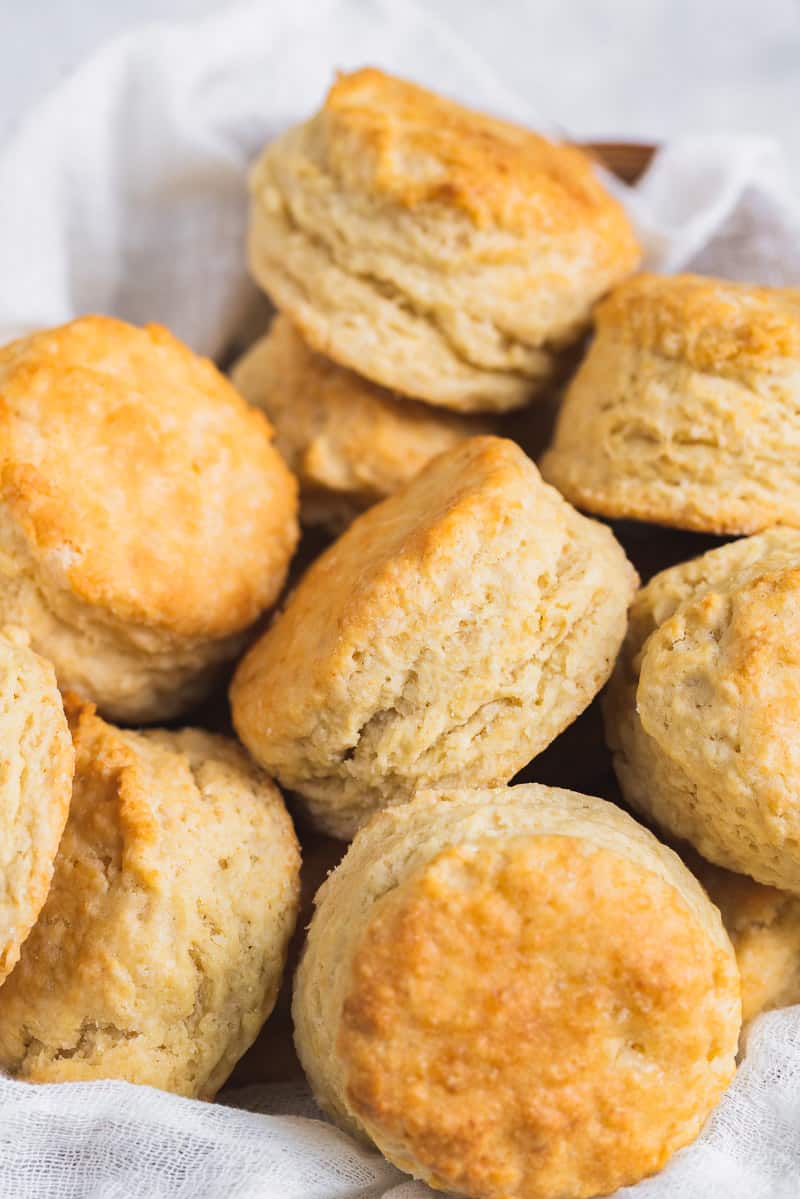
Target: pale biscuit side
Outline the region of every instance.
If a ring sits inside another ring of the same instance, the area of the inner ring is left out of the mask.
[[[237,731],[259,761],[289,788],[301,794],[317,828],[347,838],[376,808],[405,800],[420,786],[505,782],[543,748],[588,704],[607,678],[625,631],[627,606],[636,582],[635,573],[609,530],[578,515],[540,480],[534,466],[513,442],[476,438],[434,460],[408,487],[366,513],[312,565],[280,615],[239,665],[230,694]]]
[[[800,668],[796,660],[799,629],[793,633],[800,577],[800,531],[778,528],[720,548],[656,576],[633,603],[629,632],[605,699],[606,728],[618,777],[627,801],[673,835],[689,841],[705,858],[765,883],[793,891],[800,890],[800,861],[794,847],[800,820],[795,799],[800,760],[795,725],[800,697]]]
[[[800,304],[793,294],[685,276],[662,278],[642,275],[623,285],[597,309],[595,340],[567,391],[552,446],[542,459],[542,474],[577,506],[610,517],[636,519],[713,533],[753,533],[777,523],[800,525],[800,426],[795,416],[800,389]]]
[[[583,855],[620,860],[620,877],[641,868],[645,880],[638,900],[619,917],[636,922],[651,900],[675,929],[691,929],[696,977],[681,975],[687,1009],[678,993],[663,1043],[657,1037],[650,1047],[672,1065],[684,1060],[675,1092],[658,1088],[658,1117],[642,1130],[633,1111],[625,1133],[620,1125],[592,1128],[592,1135],[609,1139],[598,1190],[633,1180],[667,1150],[658,1140],[666,1126],[671,1150],[695,1134],[708,1109],[732,1075],[739,1022],[738,983],[731,950],[717,912],[676,857],[614,806],[584,796],[533,786],[486,791],[427,792],[405,806],[379,813],[357,837],[344,860],[319,891],[306,951],[295,983],[294,1015],[298,1050],[319,1101],[348,1131],[369,1136],[401,1167],[438,1185],[481,1195],[596,1193],[577,1184],[594,1171],[574,1130],[597,1118],[597,1112],[573,1110],[572,1153],[560,1154],[560,1134],[552,1128],[545,1153],[533,1130],[547,1102],[530,1080],[541,1072],[541,1059],[526,1086],[532,1128],[520,1144],[506,1122],[515,1123],[504,1104],[514,1069],[494,1077],[494,1102],[482,1100],[473,1067],[485,1050],[479,1031],[468,1032],[469,1004],[461,1007],[449,990],[430,997],[420,1024],[405,1028],[407,1010],[417,1011],[437,925],[472,890],[474,870],[495,862],[481,885],[480,919],[489,927],[517,886],[506,896],[501,879],[533,853],[564,850],[578,865]],[[366,1035],[379,1066],[397,1036],[409,1055],[405,1066],[395,1061],[381,1082],[365,1083],[359,1040]],[[478,998],[483,971],[493,972],[477,950],[460,958],[459,931],[448,935],[448,965],[457,991],[467,960],[477,972],[470,985]],[[395,912],[404,921],[392,933],[396,966],[382,969],[379,928]],[[471,1098],[477,1105],[467,1121],[474,1135],[456,1162],[449,1153]],[[398,1136],[392,1088],[405,1086],[406,1066],[410,1080],[402,1135]],[[581,904],[590,898],[568,892],[553,910],[574,912],[578,949]],[[451,1079],[451,1103],[435,1101],[438,1061]],[[631,1069],[630,1082],[635,1087],[635,1054],[612,1065],[608,1084]],[[559,1084],[544,1070],[535,1082],[558,1104]],[[411,989],[398,1010],[385,1006],[392,986],[403,992],[402,977]],[[459,924],[467,937],[476,935],[477,908]],[[414,909],[422,916],[433,903],[424,923],[430,934],[413,934]],[[458,1055],[462,1034],[476,1047],[469,1060]],[[515,990],[508,979],[500,992],[512,1013]],[[640,938],[627,938],[647,958],[643,923]],[[606,1032],[596,1028],[599,1068],[609,1069],[598,1046]],[[561,1000],[561,1029],[572,1029]],[[701,996],[702,1014],[695,1007],[695,983]],[[659,984],[664,994],[673,994],[664,976]],[[492,1060],[506,1062],[497,1043]],[[373,967],[382,1001],[371,983]],[[438,1048],[428,1057],[429,1036]],[[667,1103],[676,1122],[664,1117]],[[519,1120],[519,1100],[510,1104]],[[527,967],[521,959],[519,985]]]
[[[380,387],[313,351],[285,315],[278,313],[268,333],[250,348],[234,367],[231,380],[247,401],[265,411],[276,431],[276,446],[299,481],[301,493],[301,520],[306,524],[322,524],[339,531],[357,515],[410,480],[430,459],[468,437],[490,432],[489,422],[428,407]]]
[[[289,817],[275,786],[255,769],[234,742],[199,731],[131,733],[113,729],[87,709],[71,710],[77,753],[77,769],[70,816],[59,851],[51,891],[17,967],[0,992],[0,1063],[15,1076],[33,1081],[60,1081],[112,1077],[152,1085],[186,1095],[212,1097],[255,1036],[274,1003],[297,908],[299,853]]]

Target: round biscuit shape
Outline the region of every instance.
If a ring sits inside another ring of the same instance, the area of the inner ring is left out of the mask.
[[[580,508],[608,517],[636,519],[696,531],[721,534],[749,534],[776,524],[800,525],[800,422],[796,416],[800,394],[800,290],[760,287],[691,275],[661,277],[644,273],[621,285],[595,310],[596,333],[588,353],[566,391],[552,445],[540,462],[543,476]]]
[[[672,1153],[693,1138],[733,1075],[740,1022],[739,984],[734,955],[716,909],[680,860],[618,808],[599,799],[535,785],[495,789],[423,792],[406,805],[381,812],[362,830],[320,891],[295,985],[294,1016],[298,1052],[319,1103],[349,1132],[373,1141],[395,1165],[443,1190],[482,1199],[550,1199],[607,1194],[661,1168]]]
[[[379,384],[436,405],[461,411],[503,411],[523,406],[554,377],[562,350],[579,339],[588,324],[593,302],[637,266],[640,252],[627,216],[603,186],[589,157],[574,147],[555,144],[529,130],[483,115],[373,68],[338,76],[319,113],[269,144],[251,174],[250,271],[315,349]]]
[[[512,441],[489,437],[472,439],[437,457],[408,485],[358,518],[311,566],[270,627],[239,664],[230,690],[236,731],[258,761],[286,787],[298,793],[318,830],[346,839],[378,808],[407,800],[419,786],[506,783],[586,707],[608,677],[625,631],[627,609],[637,578],[610,530],[577,514],[555,490],[543,484],[534,465]]]
[[[634,600],[628,635],[605,698],[606,732],[619,782],[627,802],[674,836],[690,842],[703,857],[729,869],[794,893],[800,892],[800,741],[796,733],[800,706],[800,530],[777,528],[724,546],[656,575]]]
[[[59,850],[50,893],[14,971],[0,990],[0,1066],[18,1078],[38,1082],[118,1078],[200,1098],[212,1098],[255,1037],[275,1002],[299,900],[299,851],[290,818],[275,785],[257,770],[234,741],[197,730],[128,732],[107,725],[87,706],[69,710],[76,750],[76,773],[69,818]]]
[[[438,410],[385,390],[313,351],[285,315],[278,313],[268,333],[246,352],[232,370],[232,382],[249,403],[263,409],[276,430],[276,446],[300,483],[301,521],[306,525],[323,525],[337,533],[361,512],[408,482],[431,458],[471,436],[491,432],[488,421]]]
[[[7,345],[0,352],[0,620],[27,628],[34,648],[53,662],[60,685],[95,701],[105,714],[131,723],[169,718],[203,696],[222,663],[236,655],[248,626],[278,597],[297,538],[295,482],[271,442],[271,429],[263,414],[251,409],[209,361],[197,357],[165,330],[152,325],[142,329],[105,317],[89,316]]]

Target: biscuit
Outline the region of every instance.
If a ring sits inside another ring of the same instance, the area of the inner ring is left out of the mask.
[[[800,526],[800,290],[759,287],[688,275],[665,277],[643,274],[623,284],[596,309],[596,333],[592,346],[566,392],[552,447],[541,460],[542,475],[579,507],[608,517],[626,517],[702,532],[722,534],[754,533],[778,523]]]
[[[688,841],[702,856],[726,868],[788,891],[800,892],[800,562],[800,530],[777,528],[724,546],[655,576],[634,600],[627,639],[605,698],[606,729],[619,782],[626,801],[673,836]]]
[[[72,787],[74,755],[67,722],[52,666],[29,649],[24,631],[7,628],[0,631],[0,720],[2,724],[2,771],[0,777],[0,876],[4,881],[0,901],[0,983],[19,960],[20,948],[28,935],[47,896],[58,846],[66,821]]]
[[[685,859],[719,910],[736,954],[741,983],[743,1023],[747,1024],[761,1012],[800,1003],[800,898],[713,865],[693,854]]]
[[[287,317],[278,314],[268,334],[255,344],[233,368],[232,381],[247,401],[264,410],[276,430],[276,446],[300,483],[301,519],[305,525],[320,524],[338,532],[358,514],[408,481],[433,457],[470,436],[490,432],[489,422],[438,410],[398,396],[341,367],[309,347]]]
[[[672,1153],[692,1139],[733,1075],[740,1022],[739,982],[733,952],[716,910],[680,859],[614,805],[575,793],[533,785],[489,790],[423,792],[407,805],[383,811],[358,835],[341,864],[322,886],[295,985],[294,1014],[298,1052],[319,1103],[345,1130],[372,1141],[395,1165],[438,1188],[479,1199],[573,1199],[607,1193],[660,1169]]]
[[[472,439],[436,458],[408,485],[364,514],[310,567],[282,611],[236,669],[231,691],[233,725],[256,759],[286,787],[300,794],[316,829],[346,839],[378,808],[408,799],[419,786],[505,783],[584,709],[608,677],[625,631],[627,607],[636,585],[636,574],[608,529],[579,515],[541,480],[534,465],[512,441],[489,437]]]
[[[600,182],[590,158],[576,148],[553,143],[531,131],[485,116],[373,68],[337,77],[320,112],[270,143],[252,172],[249,259],[251,272],[314,348],[377,383],[409,396],[460,411],[501,411],[523,406],[552,379],[563,349],[583,335],[594,301],[637,266],[640,252],[626,214]]]
[[[76,772],[70,812],[47,901],[22,951],[21,960],[0,991],[0,1066],[22,1080],[41,1082],[118,1078],[205,1099],[214,1096],[274,1005],[297,909],[299,886],[299,853],[291,822],[277,788],[255,768],[234,741],[196,730],[127,732],[108,725],[88,706],[70,710],[76,750]]]
[[[104,713],[129,722],[169,718],[202,696],[223,661],[236,655],[248,627],[278,596],[296,540],[296,484],[273,445],[267,418],[248,407],[210,362],[196,356],[158,325],[140,329],[106,317],[86,317],[59,328],[36,334],[0,349],[0,620],[27,628],[34,649],[53,662],[60,685],[95,701]]]
[[[273,1010],[257,1039],[238,1064],[227,1085],[229,1089],[247,1086],[291,1082],[295,1084],[302,1078],[302,1070],[294,1046],[291,1010],[293,976],[304,944],[308,925],[312,917],[314,896],[330,871],[339,863],[346,849],[342,841],[319,836],[304,829],[301,838],[301,854],[302,858],[300,902],[295,932],[290,943],[282,984]]]

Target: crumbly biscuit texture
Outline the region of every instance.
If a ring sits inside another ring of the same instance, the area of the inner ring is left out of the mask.
[[[231,692],[234,723],[245,744],[268,771],[301,796],[317,828],[345,839],[378,808],[405,800],[420,786],[505,783],[584,709],[608,677],[625,631],[627,606],[637,583],[635,573],[609,530],[579,515],[541,480],[534,465],[513,442],[495,438],[475,438],[436,458],[405,488],[365,513],[311,566],[279,616],[238,666]]]
[[[233,741],[195,730],[125,733],[101,721],[89,706],[71,711],[77,759],[72,803],[49,896],[16,968],[0,991],[0,1065],[18,1078],[39,1082],[119,1078],[191,1096],[212,1097],[255,1036],[275,1002],[298,903],[299,852],[290,819],[278,791]]]
[[[559,418],[552,447],[542,459],[542,474],[578,506],[609,517],[632,518],[710,533],[750,534],[779,523],[800,526],[800,425],[796,416],[800,389],[800,290],[765,288],[688,275],[665,277],[643,274],[621,285],[596,311],[596,333],[591,348],[570,385]]]
[[[500,411],[522,406],[553,377],[561,350],[584,332],[593,303],[638,264],[639,249],[624,210],[605,190],[590,159],[574,147],[555,144],[525,129],[482,115],[373,68],[338,77],[319,114],[270,143],[253,171],[249,252],[251,271],[316,349],[376,382],[428,402],[461,411]]]
[[[638,595],[632,608],[629,632],[606,697],[606,725],[617,774],[627,801],[673,835],[688,841],[707,859],[766,884],[800,893],[800,737],[800,530],[777,528],[727,545],[657,575]]]
[[[278,595],[296,539],[296,484],[271,442],[271,430],[264,416],[250,408],[209,361],[199,358],[158,325],[140,329],[106,317],[86,317],[7,345],[0,353],[0,619],[28,628],[34,648],[54,662],[60,684],[96,701],[106,713],[125,720],[151,720],[172,715],[201,694],[218,663],[236,654],[243,632]]]
[[[0,728],[2,769],[0,780],[0,983],[18,962],[21,948],[47,897],[59,842],[67,817],[72,786],[74,755],[68,725],[52,666],[29,648],[27,636],[21,629],[0,628]]]
[[[733,1074],[740,1019],[738,977],[732,950],[715,908],[680,860],[615,806],[585,796],[533,785],[499,789],[425,792],[406,805],[381,812],[360,832],[343,861],[322,887],[295,985],[294,1014],[298,1051],[320,1104],[349,1131],[370,1139],[398,1166],[439,1188],[479,1199],[547,1199],[605,1194],[660,1168],[675,1150],[692,1139]]]
[[[276,446],[299,481],[301,494],[301,519],[305,525],[322,524],[338,532],[362,511],[408,482],[431,458],[471,436],[490,432],[489,423],[477,417],[462,416],[423,405],[372,383],[311,349],[286,315],[278,314],[268,333],[253,346],[234,367],[231,380],[247,401],[264,410],[276,430]]]

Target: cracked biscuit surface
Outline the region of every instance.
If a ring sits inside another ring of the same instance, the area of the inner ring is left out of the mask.
[[[133,732],[118,730],[95,716],[92,706],[69,708],[76,751],[76,773],[69,817],[57,857],[50,893],[16,967],[0,991],[0,1066],[18,1078],[38,1082],[116,1078],[210,1099],[255,1037],[275,1002],[299,900],[299,852],[292,824],[279,792],[233,741],[196,730]]]
[[[693,1138],[733,1075],[740,1022],[739,985],[734,956],[717,911],[680,859],[617,807],[598,799],[536,785],[423,793],[407,804],[381,812],[358,834],[344,859],[319,890],[305,951],[295,980],[294,1015],[298,1052],[319,1103],[349,1132],[371,1140],[398,1167],[446,1191],[482,1199],[548,1199],[602,1195],[660,1169],[672,1153]]]
[[[223,662],[235,656],[247,629],[279,593],[297,537],[295,482],[271,442],[271,430],[264,416],[249,407],[210,362],[193,354],[162,327],[139,328],[106,317],[90,316],[9,344],[0,353],[0,620],[27,628],[34,649],[53,662],[60,685],[96,702],[102,713],[130,723],[170,718],[203,695]]]
[[[249,403],[263,409],[276,430],[276,446],[299,481],[303,524],[322,524],[337,532],[362,511],[408,482],[432,457],[469,437],[492,431],[488,421],[438,410],[388,391],[312,350],[286,316],[278,313],[269,331],[237,363],[230,378]]]
[[[529,130],[483,115],[373,68],[338,77],[319,113],[269,144],[252,173],[249,257],[251,272],[314,348],[379,384],[428,402],[461,411],[500,411],[522,406],[553,377],[562,350],[582,336],[594,301],[637,266],[639,249],[624,211],[604,188],[590,159],[576,148],[553,143]]]
[[[762,287],[691,275],[663,277],[644,273],[622,284],[595,310],[596,333],[588,353],[569,386],[558,421],[552,447],[541,460],[542,474],[577,506],[608,517],[630,518],[709,533],[749,534],[776,524],[800,525],[800,290]]]
[[[800,892],[800,741],[796,732],[800,705],[800,529],[778,528],[731,543],[656,575],[634,600],[628,634],[605,698],[606,729],[617,775],[626,801],[675,837],[688,841],[704,858],[761,882],[796,893]]]
[[[540,479],[535,466],[512,441],[489,437],[472,439],[436,458],[410,484],[364,514],[313,563],[273,623],[238,666],[230,693],[235,727],[254,757],[286,787],[298,793],[318,829],[345,839],[378,808],[408,799],[419,786],[505,783],[584,709],[607,679],[625,631],[627,608],[637,577],[609,529],[580,515]]]
[[[0,631],[0,714],[2,718],[2,739],[0,753],[0,974],[1,983],[19,959],[20,950],[47,896],[57,850],[67,817],[72,785],[74,754],[68,726],[52,666],[29,648],[24,631],[7,627]]]

